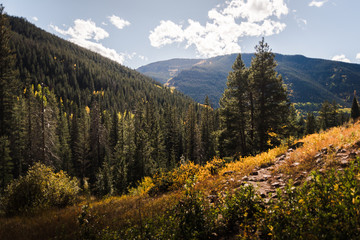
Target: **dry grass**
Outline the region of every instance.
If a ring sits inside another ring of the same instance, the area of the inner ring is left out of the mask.
[[[142,186],[142,191],[133,191],[131,196],[113,197],[104,200],[90,201],[90,224],[94,225],[98,230],[106,228],[117,231],[131,226],[140,227],[143,219],[154,218],[164,213],[165,210],[170,208],[176,204],[183,194],[182,187],[186,180],[182,177],[187,176],[186,171],[186,165],[180,170],[173,171],[183,175],[178,177],[177,190],[162,195],[154,198],[147,196],[146,192],[152,186],[152,182],[147,178]],[[79,230],[78,217],[81,211],[81,206],[87,203],[83,201],[81,204],[63,209],[48,211],[33,217],[24,217],[0,218],[0,239],[48,239],[52,238],[61,239],[77,239]],[[219,194],[224,191],[230,190],[237,187],[240,179],[244,176],[249,174],[255,168],[273,162],[276,156],[283,154],[287,148],[283,146],[268,151],[253,157],[249,157],[243,158],[236,162],[222,164],[222,159],[214,159],[214,162],[202,167],[195,167],[191,164],[187,167],[192,171],[196,170],[195,187],[205,194]],[[300,162],[302,166],[312,167],[314,155],[319,152],[322,148],[327,147],[332,144],[334,148],[348,148],[360,140],[360,122],[353,124],[349,124],[341,127],[333,128],[327,131],[307,136],[300,140],[304,145],[293,152],[290,157],[289,164],[284,164],[279,171],[290,173],[295,170],[291,166],[291,162]],[[216,173],[212,172],[211,167],[215,165],[220,166]],[[303,169],[296,168],[296,171],[302,171]]]
[[[300,172],[304,171],[308,172],[312,170],[316,170],[318,166],[315,161],[314,156],[318,153],[324,148],[327,148],[328,152],[327,156],[324,159],[326,166],[332,166],[335,154],[335,149],[348,149],[360,140],[360,122],[353,124],[347,124],[343,126],[333,128],[326,131],[315,134],[309,135],[300,140],[304,145],[300,148],[296,149],[290,156],[290,158],[287,163],[282,166],[277,171],[282,172],[290,176],[296,176]],[[298,168],[294,168],[291,164],[295,162],[301,163]]]

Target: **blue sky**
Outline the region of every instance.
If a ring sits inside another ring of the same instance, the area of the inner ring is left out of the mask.
[[[6,12],[11,15],[24,17],[39,27],[58,36],[110,58],[129,67],[134,68],[153,62],[173,58],[202,58],[241,52],[247,53],[254,51],[254,47],[263,35],[274,52],[285,54],[301,54],[309,57],[330,59],[355,63],[360,63],[360,0],[210,0],[104,0],[100,1],[90,0],[1,0]]]

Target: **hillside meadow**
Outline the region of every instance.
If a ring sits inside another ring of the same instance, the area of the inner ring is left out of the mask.
[[[0,217],[0,239],[179,239],[179,237],[191,239],[247,238],[280,239],[282,235],[293,239],[292,231],[298,234],[304,233],[303,238],[311,236],[310,220],[318,227],[325,221],[330,221],[326,231],[331,233],[346,234],[337,227],[349,224],[354,227],[360,227],[358,206],[360,199],[359,169],[357,160],[353,161],[347,169],[335,172],[336,164],[331,163],[334,159],[330,153],[326,158],[326,174],[310,172],[318,167],[313,163],[315,155],[325,148],[348,149],[357,150],[360,137],[360,122],[330,129],[325,132],[309,135],[299,140],[304,145],[292,151],[286,163],[275,170],[284,174],[284,180],[297,175],[296,171],[307,171],[314,178],[296,188],[288,184],[277,197],[265,203],[252,187],[244,185],[241,179],[257,168],[273,163],[277,157],[287,151],[287,146],[278,147],[252,157],[246,157],[234,162],[228,162],[217,158],[203,166],[196,165],[190,162],[182,165],[170,172],[156,175],[152,178],[145,178],[136,189],[131,189],[128,195],[98,199],[85,195],[80,197],[78,203],[70,207],[41,212],[29,216],[25,215],[8,218]],[[355,239],[357,229],[346,233],[349,239]],[[315,234],[313,239],[320,239],[325,233],[320,229]],[[330,205],[338,212],[326,215]],[[298,221],[291,226],[291,216]],[[293,167],[294,162],[301,163],[297,168]],[[276,225],[280,221],[285,221],[283,226]],[[322,194],[325,190],[320,186],[326,187],[327,195]],[[305,207],[304,196],[308,198]],[[286,212],[279,212],[280,207]],[[345,213],[347,220],[342,219]],[[321,179],[321,186],[317,185]]]

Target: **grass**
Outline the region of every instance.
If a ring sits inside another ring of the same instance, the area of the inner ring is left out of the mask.
[[[166,214],[167,210],[175,206],[184,196],[184,187],[191,178],[195,190],[201,192],[204,196],[217,195],[239,188],[240,184],[239,180],[244,176],[249,174],[254,168],[266,165],[274,161],[276,157],[286,152],[287,146],[281,146],[255,156],[242,158],[239,161],[228,163],[221,159],[216,159],[201,168],[190,163],[175,170],[166,177],[173,183],[167,192],[150,197],[147,193],[154,185],[153,179],[146,178],[139,188],[131,191],[132,195],[95,200],[91,199],[64,209],[55,209],[41,213],[35,216],[20,216],[9,218],[0,217],[0,239],[79,239],[84,232],[84,226],[79,225],[79,216],[86,220],[87,227],[92,231],[93,236],[100,235],[105,228],[107,232],[121,232],[131,228],[141,233],[147,228],[146,222],[150,219],[159,219]],[[316,134],[309,135],[298,141],[305,143],[290,155],[289,163],[276,170],[294,177],[298,171],[311,171],[314,167],[314,155],[323,148],[331,145],[335,148],[350,148],[360,140],[360,122],[353,124],[349,124]],[[300,166],[295,168],[290,165],[294,162],[299,162]],[[328,162],[331,167],[332,155],[329,153]],[[89,205],[87,212],[81,208],[85,205]]]

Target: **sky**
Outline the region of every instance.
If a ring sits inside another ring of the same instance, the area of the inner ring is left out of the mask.
[[[292,55],[299,54],[314,58],[329,59],[360,64],[360,0],[180,0],[46,0],[0,0],[4,7],[7,14],[26,18],[30,22],[43,29],[62,38],[98,53],[133,69],[153,62],[175,58],[205,58],[234,53],[249,53],[254,52],[254,48],[263,36],[273,52]]]

